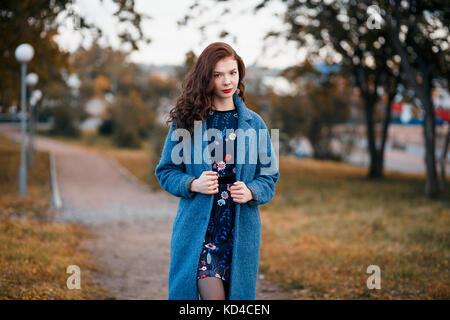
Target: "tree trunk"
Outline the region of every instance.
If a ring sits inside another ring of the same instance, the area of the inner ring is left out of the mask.
[[[416,70],[410,63],[408,59],[408,55],[406,49],[399,40],[399,31],[398,22],[394,25],[392,18],[389,14],[386,14],[386,22],[395,50],[401,58],[401,62],[402,68],[405,72],[408,81],[415,92],[416,97],[421,101],[425,113],[423,126],[423,130],[425,145],[425,156],[426,178],[425,195],[430,198],[437,198],[440,192],[439,187],[439,183],[436,169],[435,148],[435,121],[434,108],[431,96],[431,83],[430,68],[426,64],[417,51],[415,53],[419,62],[419,69],[422,74],[422,83],[418,83],[417,79]]]
[[[431,198],[438,198],[440,191],[439,182],[437,173],[435,152],[436,148],[435,144],[436,140],[435,137],[436,133],[435,126],[435,119],[434,106],[431,97],[431,77],[429,74],[429,69],[422,65],[423,75],[422,86],[419,87],[419,98],[423,105],[425,112],[423,127],[424,138],[426,150],[425,156],[426,174],[426,179],[425,194]]]
[[[440,181],[441,191],[444,192],[446,187],[446,165],[447,157],[448,147],[450,143],[450,122],[448,125],[448,129],[441,157],[440,161],[441,165],[441,177]]]
[[[367,141],[367,145],[370,158],[369,170],[368,174],[368,178],[375,179],[383,177],[382,167],[383,168],[382,162],[381,164],[379,154],[376,147],[376,142],[374,121],[373,117],[374,111],[374,100],[370,97],[364,97],[365,108],[366,127]]]
[[[426,180],[425,193],[428,197],[432,198],[436,198],[439,194],[439,186],[436,167],[435,150],[435,123],[434,114],[426,111],[424,120],[424,129],[423,131],[426,150],[425,154],[426,176]],[[432,103],[431,106],[426,106],[426,110],[432,109]]]
[[[391,120],[391,106],[396,93],[399,80],[399,76],[395,78],[395,83],[392,91],[388,91],[388,100],[386,109],[385,116],[383,123],[381,142],[381,145],[379,151],[379,155],[378,159],[380,168],[381,175],[383,175],[384,163],[384,154],[386,142],[388,134],[388,130]]]

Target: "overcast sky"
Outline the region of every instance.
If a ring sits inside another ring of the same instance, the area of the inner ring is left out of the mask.
[[[187,26],[179,29],[176,22],[182,19],[188,12],[188,7],[192,4],[192,0],[167,0],[163,1],[145,0],[136,0],[136,10],[151,16],[153,18],[143,23],[143,32],[151,38],[152,42],[131,55],[131,60],[135,62],[157,64],[182,64],[186,51],[193,50],[198,56],[208,44],[215,41],[224,41],[230,44],[243,59],[247,66],[255,63],[269,67],[285,67],[297,63],[303,59],[304,52],[282,42],[270,46],[271,50],[264,56],[260,56],[263,45],[263,38],[267,31],[273,28],[279,29],[283,27],[279,19],[272,15],[276,12],[280,12],[282,7],[276,2],[256,15],[251,14],[237,15],[237,13],[252,7],[261,0],[239,1],[233,1],[233,7],[226,3],[216,3],[213,10],[203,17],[201,21],[195,21]],[[118,31],[118,25],[112,14],[114,7],[110,0],[104,0],[104,4],[97,0],[76,0],[75,4],[78,11],[90,21],[94,22],[101,27],[112,45],[116,46],[118,42],[115,36]],[[70,31],[71,21],[65,21],[70,28],[60,27],[60,34],[56,39],[59,45],[66,50],[73,51],[80,44],[89,45],[90,41],[88,36]],[[208,29],[206,33],[207,39],[200,43],[201,35],[198,27],[201,23],[218,15],[227,6],[236,13],[233,17],[229,16],[219,24]],[[226,30],[237,37],[236,43],[230,38],[221,39],[217,36],[219,30]],[[281,48],[283,53],[274,58],[274,48]]]

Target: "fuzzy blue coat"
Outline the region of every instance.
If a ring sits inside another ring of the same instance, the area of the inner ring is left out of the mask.
[[[180,300],[198,300],[197,278],[196,278],[199,259],[213,204],[214,196],[190,191],[190,185],[192,181],[200,176],[203,171],[211,171],[210,158],[204,159],[199,163],[184,161],[179,164],[173,161],[171,155],[175,145],[179,143],[178,138],[173,142],[171,138],[176,126],[174,121],[169,130],[162,153],[160,161],[155,170],[156,177],[164,190],[175,196],[180,198],[177,214],[174,221],[171,242],[169,281],[169,299]],[[260,214],[258,206],[271,200],[275,191],[275,184],[279,177],[277,158],[268,133],[265,139],[261,139],[257,135],[257,141],[247,138],[244,144],[238,144],[236,155],[240,153],[249,154],[249,146],[254,147],[260,145],[260,140],[266,143],[266,161],[260,161],[259,155],[256,161],[251,162],[248,156],[243,164],[236,163],[236,180],[244,182],[251,191],[254,199],[244,204],[236,204],[234,235],[230,281],[230,300],[254,300],[259,261],[261,226]],[[268,129],[265,123],[259,115],[246,107],[240,96],[234,94],[233,98],[234,104],[238,112],[238,129]],[[209,142],[202,139],[202,145],[192,143],[191,154],[201,152],[207,148]],[[202,123],[202,138],[206,128],[206,119]]]

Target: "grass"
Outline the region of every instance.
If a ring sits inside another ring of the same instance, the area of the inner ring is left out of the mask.
[[[366,168],[336,162],[307,159],[301,160],[290,157],[280,157],[280,178],[276,187],[276,193],[272,201],[260,208],[262,223],[262,242],[260,260],[260,270],[268,280],[276,283],[287,292],[291,299],[450,299],[449,265],[450,247],[449,235],[450,225],[450,190],[439,200],[429,200],[424,196],[425,176],[418,174],[406,174],[386,171],[384,180],[366,180]],[[116,148],[105,138],[86,132],[81,140],[70,142],[106,153],[116,159],[144,183],[149,183],[155,190],[159,187],[149,166],[153,158],[152,153],[147,147],[140,150],[122,150]],[[367,286],[367,268],[371,265],[378,265],[381,271],[381,289],[369,290]]]
[[[47,153],[39,152],[35,153],[33,170],[28,170],[27,195],[18,199],[18,174],[20,158],[19,145],[0,135],[0,299],[101,299],[110,298],[107,293],[95,284],[90,275],[91,271],[97,270],[95,266],[97,262],[88,252],[80,248],[81,241],[94,237],[87,229],[74,223],[54,223],[54,214],[49,207],[50,192],[49,177],[49,157]],[[81,269],[81,290],[69,290],[65,284],[70,274],[66,274],[66,268],[70,265],[78,265]]]
[[[262,235],[261,270],[268,279],[276,282],[289,291],[293,299],[306,297],[318,299],[450,299],[449,265],[450,247],[449,235],[450,221],[449,191],[438,201],[432,201],[424,197],[424,177],[420,175],[388,172],[384,180],[372,181],[365,179],[366,169],[345,164],[327,161],[301,160],[281,157],[280,162],[280,176],[275,197],[269,204],[261,207],[263,231]],[[381,290],[369,290],[366,285],[369,276],[366,272],[368,265],[378,265],[381,270]]]

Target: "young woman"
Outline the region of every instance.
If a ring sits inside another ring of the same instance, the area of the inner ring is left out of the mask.
[[[244,91],[245,66],[242,60],[228,43],[216,42],[206,47],[184,80],[182,92],[170,114],[168,122],[172,122],[155,174],[163,189],[180,199],[177,215],[174,221],[171,244],[171,260],[169,274],[169,299],[229,299],[254,300],[258,269],[261,225],[258,206],[271,200],[275,191],[275,184],[279,177],[277,163],[266,125],[260,116],[246,107]]]

